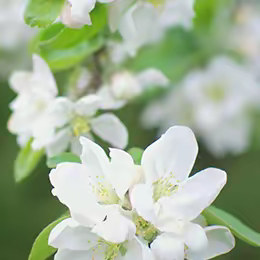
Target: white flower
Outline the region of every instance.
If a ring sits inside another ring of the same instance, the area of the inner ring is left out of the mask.
[[[136,228],[130,217],[131,211],[124,211],[122,207],[130,209],[131,206],[126,195],[128,191],[134,184],[139,174],[139,167],[135,166],[132,158],[129,154],[123,151],[115,149],[110,150],[111,161],[102,148],[90,140],[82,137],[81,142],[83,148],[83,152],[81,158],[83,164],[75,163],[63,163],[57,166],[58,167],[50,172],[50,179],[54,188],[52,192],[64,204],[69,208],[72,219],[67,219],[60,223],[52,232],[49,238],[49,243],[53,246],[60,249],[54,259],[79,259],[83,258],[90,259],[113,259],[117,256],[123,259],[152,259],[145,255],[151,253],[149,249],[135,237]]]
[[[151,248],[158,260],[165,259],[184,259],[184,256],[189,259],[193,259],[193,255],[198,255],[207,254],[208,246],[209,242],[205,230],[199,225],[191,222],[206,208],[214,201],[226,182],[226,173],[221,170],[213,168],[209,168],[198,173],[188,178],[196,158],[198,150],[197,142],[190,128],[177,126],[169,129],[162,137],[147,148],[144,152],[142,159],[141,166],[145,176],[145,184],[136,184],[130,191],[130,199],[132,206],[140,217],[149,222],[151,226],[148,230],[157,236],[151,240]],[[210,252],[218,254],[221,249],[214,245]],[[231,250],[228,243],[226,246]],[[139,230],[137,227],[137,234]]]
[[[252,71],[259,77],[260,61],[260,7],[259,3],[244,3],[238,5],[235,17],[235,23],[228,32],[228,36],[226,38],[228,47],[236,51],[241,54],[245,58],[245,62]]]
[[[100,1],[94,0],[66,0],[65,5],[62,12],[61,17],[62,22],[66,25],[73,28],[79,28],[87,24],[87,25],[91,25],[91,21],[90,12],[94,9],[97,2],[105,3],[109,3],[115,0],[98,0]]]
[[[194,9],[193,11],[194,0],[174,0],[176,1],[169,0],[163,1],[159,0],[151,1],[117,0],[109,6],[109,24],[112,31],[118,29],[123,38],[126,47],[131,55],[135,55],[138,48],[146,44],[155,42],[162,37],[164,30],[172,26],[182,25],[187,28],[191,26],[191,21],[194,16]]]
[[[23,44],[29,39],[32,34],[34,30],[30,28],[24,23],[23,14],[23,10],[25,6],[26,1],[22,0],[0,0],[0,35],[1,33],[0,42],[0,48],[8,49],[8,50],[20,47]]]
[[[32,135],[32,129],[40,122],[42,117],[50,102],[54,99],[58,92],[56,85],[55,80],[48,66],[44,60],[40,57],[36,55],[33,55],[33,72],[15,72],[11,75],[10,80],[10,86],[19,96],[9,105],[13,113],[10,118],[8,123],[8,127],[9,131],[19,136],[19,140],[24,140],[29,139]],[[23,141],[19,143],[24,143]]]
[[[151,68],[143,71],[135,75],[127,71],[118,72],[114,74],[111,78],[110,84],[105,85],[101,87],[97,94],[98,95],[103,98],[102,107],[104,109],[117,109],[122,107],[129,101],[141,94],[150,87],[159,86],[164,87],[168,85],[169,81],[165,75],[160,71],[156,69]]]
[[[181,260],[185,259],[190,260],[204,260],[211,259],[223,254],[230,252],[234,248],[235,244],[235,240],[228,228],[221,226],[208,226],[203,229],[198,225],[194,224],[192,225],[190,224],[185,227],[183,231],[183,238],[173,233],[164,233],[156,238],[154,242],[151,245],[151,249],[154,254],[156,260]]]
[[[87,95],[74,103],[67,98],[61,97],[56,98],[50,105],[39,125],[38,123],[33,130],[34,141],[32,145],[34,149],[45,147],[48,156],[53,156],[65,151],[66,151],[70,145],[72,151],[77,154],[81,154],[81,148],[79,142],[79,136],[85,136],[93,140],[92,131],[99,137],[116,147],[125,148],[128,142],[128,133],[126,128],[118,117],[110,113],[103,114],[99,116],[96,116],[96,111],[100,108],[102,100],[97,95]]]
[[[134,259],[143,260],[153,260],[153,256],[150,249],[146,246],[135,236],[131,237],[127,240],[120,243],[112,243],[92,232],[90,228],[81,225],[73,219],[66,219],[55,227],[52,231],[49,238],[49,244],[58,249],[54,259],[57,260],[65,260],[98,259],[102,260],[107,259],[130,260]],[[111,228],[113,228],[112,232],[120,231],[120,223],[116,218],[117,224]]]
[[[235,154],[243,151],[248,147],[249,143],[252,124],[252,117],[251,112],[259,108],[260,90],[256,78],[244,68],[237,64],[233,61],[225,57],[218,57],[210,63],[210,65],[204,71],[200,70],[190,73],[183,81],[180,85],[175,87],[167,97],[154,104],[143,113],[143,123],[148,127],[161,126],[161,131],[172,124],[185,124],[193,128],[214,154],[219,155],[230,152]]]

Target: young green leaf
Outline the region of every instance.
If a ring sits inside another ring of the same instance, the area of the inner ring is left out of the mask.
[[[141,164],[141,160],[143,152],[143,149],[135,147],[132,148],[127,151],[132,157],[135,163],[135,164],[139,165]]]
[[[44,154],[44,150],[33,150],[31,146],[32,140],[33,139],[31,139],[24,148],[21,149],[15,161],[14,168],[14,174],[15,180],[16,182],[20,182],[22,181],[30,175],[36,167],[40,160]]]
[[[80,158],[76,155],[72,153],[66,152],[57,156],[49,158],[47,161],[47,166],[50,168],[54,168],[59,164],[65,162],[75,162],[79,163],[81,162]]]
[[[54,227],[65,219],[69,217],[65,216],[58,219],[50,224],[39,234],[34,243],[31,250],[28,260],[44,260],[46,259],[56,252],[57,249],[54,248],[48,245],[48,239],[51,232]]]
[[[46,27],[52,24],[60,14],[64,5],[65,1],[66,0],[29,0],[28,4],[25,11],[24,17],[25,21],[29,26],[34,27],[36,26],[42,28]]]
[[[104,39],[101,37],[97,37],[92,39],[83,41],[79,43],[76,45],[74,45],[69,48],[57,50],[43,50],[39,52],[40,56],[44,58],[47,62],[50,68],[55,71],[63,70],[67,69],[76,65],[101,48],[104,44]]]
[[[239,220],[230,214],[224,211],[213,206],[210,206],[210,207],[203,211],[202,215],[206,218],[208,224],[214,225],[220,225],[228,227],[234,235],[238,238],[251,245],[258,247],[260,246],[260,233],[257,232],[253,230],[244,224]]]
[[[68,48],[72,47],[76,45],[82,41],[90,39],[95,36],[96,36],[99,31],[103,29],[107,21],[106,8],[104,4],[97,4],[94,9],[90,14],[92,23],[92,25],[86,25],[79,29],[74,29],[63,26],[65,27],[61,30],[59,32],[58,30],[56,35],[55,35],[51,38],[47,40],[43,41],[40,42],[40,48],[45,49],[53,50]],[[49,28],[45,29],[46,30]]]

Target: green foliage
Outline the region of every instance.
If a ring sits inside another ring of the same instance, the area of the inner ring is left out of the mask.
[[[135,147],[134,147],[130,149],[129,148],[128,152],[132,157],[135,163],[135,164],[140,165],[141,163],[141,161],[143,153],[143,149]]]
[[[29,256],[28,260],[44,260],[46,259],[56,252],[56,249],[48,245],[48,239],[51,232],[54,227],[67,218],[65,215],[64,217],[62,217],[53,222],[49,225],[39,234],[34,243]]]
[[[52,70],[63,70],[76,65],[101,48],[104,44],[104,39],[101,34],[97,35],[99,33],[103,30],[106,24],[107,13],[105,5],[97,4],[95,8],[91,13],[92,25],[90,26],[86,25],[79,29],[68,28],[60,23],[54,24],[47,28],[40,31],[31,44],[31,52],[37,53],[47,61]]]
[[[228,227],[235,236],[245,242],[251,245],[258,247],[260,246],[260,233],[257,232],[248,227],[239,220],[230,214],[224,211],[213,206],[210,206],[210,207],[203,211],[202,215],[204,216],[209,224],[216,225],[220,225]]]
[[[40,160],[44,154],[44,150],[33,150],[31,146],[33,140],[31,139],[24,148],[21,149],[15,161],[14,168],[14,174],[15,180],[16,182],[20,182],[22,181],[30,175],[36,167]]]
[[[80,158],[76,155],[72,153],[66,152],[52,158],[48,158],[47,162],[47,166],[50,168],[54,168],[59,164],[65,162],[72,162],[81,163],[81,162]]]
[[[66,0],[30,0],[28,3],[24,16],[25,21],[29,26],[34,27],[36,26],[41,28],[42,27],[46,27],[52,24],[60,14],[64,5],[65,1]]]

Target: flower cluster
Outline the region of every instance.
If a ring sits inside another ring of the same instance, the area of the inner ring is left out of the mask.
[[[32,147],[34,150],[45,149],[48,156],[55,156],[69,149],[76,154],[81,154],[81,147],[79,143],[79,137],[84,136],[92,140],[95,134],[113,146],[122,149],[126,147],[128,143],[128,131],[118,117],[111,113],[103,113],[101,114],[97,111],[107,109],[115,109],[123,106],[129,101],[142,93],[146,88],[157,85],[166,86],[169,80],[159,71],[155,69],[148,69],[136,75],[126,71],[111,76],[111,83],[101,85],[96,93],[87,93],[74,101],[64,96],[58,96],[58,89],[54,78],[51,71],[45,61],[37,55],[33,55],[33,72],[14,72],[10,78],[10,85],[14,91],[18,94],[17,98],[9,105],[13,112],[8,124],[9,131],[18,135],[18,142],[22,147],[33,137]],[[90,85],[90,80],[83,80]]]
[[[109,11],[109,25],[112,32],[119,31],[123,39],[123,46],[131,55],[135,55],[137,50],[144,45],[157,41],[162,38],[164,31],[170,27],[180,25],[186,28],[190,28],[192,23],[191,21],[195,14],[193,9],[195,0],[144,0],[103,0],[97,2],[107,3]],[[64,24],[70,27],[76,28],[81,27],[86,24],[91,25],[91,19],[89,14],[94,8],[96,4],[97,0],[88,1],[68,0],[66,2],[61,15],[61,19]]]
[[[135,165],[133,159],[127,152],[117,149],[110,149],[109,158],[101,147],[88,139],[81,137],[80,142],[83,148],[81,158],[82,163],[62,163],[50,172],[50,180],[53,186],[52,193],[65,205],[69,208],[71,217],[64,220],[53,229],[49,237],[49,244],[58,249],[54,260],[77,259],[124,259],[157,260],[210,259],[218,255],[229,252],[234,246],[234,239],[227,227],[215,226],[208,226],[201,213],[206,208],[214,201],[226,182],[226,172],[215,168],[209,168],[189,177],[198,152],[198,146],[193,132],[188,127],[177,126],[169,128],[166,133],[144,151],[140,165]]]
[[[182,124],[190,126],[200,136],[207,146],[214,154],[223,156],[226,152],[236,154],[243,152],[249,146],[253,123],[253,112],[259,110],[259,105],[260,91],[257,80],[254,75],[232,60],[224,56],[215,58],[206,69],[192,72],[186,77],[180,85],[172,89],[170,93],[165,98],[150,105],[142,116],[142,120],[145,127],[155,127],[159,126],[161,132],[168,128],[171,124]]]

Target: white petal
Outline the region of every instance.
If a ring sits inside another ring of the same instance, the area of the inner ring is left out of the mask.
[[[34,78],[37,82],[37,84],[41,84],[38,86],[40,87],[46,91],[48,91],[54,95],[52,96],[56,96],[58,94],[58,90],[57,88],[55,79],[47,63],[39,56],[35,54],[33,54],[33,62]]]
[[[156,260],[183,260],[184,258],[184,244],[183,240],[171,234],[163,233],[163,234],[159,236],[152,242],[151,247],[153,253],[154,253]]]
[[[188,255],[188,259],[191,260],[211,259],[215,257],[229,252],[234,248],[235,244],[235,240],[228,228],[220,226],[210,226],[205,228],[206,235],[208,239],[208,247],[204,250],[198,253],[190,252],[189,249],[187,253]]]
[[[71,139],[71,152],[79,156],[82,154],[82,146],[79,140],[79,137],[77,137],[73,136]],[[88,139],[93,141],[94,140],[92,135],[90,133],[86,133],[81,135],[82,136]]]
[[[10,87],[16,92],[19,93],[24,92],[29,90],[31,85],[30,83],[32,78],[32,73],[30,72],[22,72],[19,71],[12,73],[9,80]]]
[[[209,168],[202,171],[189,178],[188,180],[183,182],[178,188],[172,196],[168,197],[162,197],[159,201],[165,211],[175,219],[181,219],[185,220],[190,221],[198,217],[200,213],[212,203],[218,195],[226,183],[227,177],[225,172],[221,170],[214,168]]]
[[[84,165],[88,170],[88,174],[90,174],[90,177],[94,183],[95,179],[99,179],[105,176],[108,169],[109,160],[104,150],[98,145],[89,139],[84,137],[80,137],[80,142],[82,146],[82,152],[81,159]]]
[[[60,154],[68,149],[70,138],[70,131],[67,129],[62,129],[54,135],[51,141],[47,140],[45,141],[47,141],[45,145],[43,144],[41,145],[45,146],[47,156],[50,157],[52,157]],[[36,148],[41,146],[39,145],[41,144],[37,143],[37,139],[35,139],[32,145],[34,149],[38,149]]]
[[[149,146],[144,152],[141,164],[144,168],[146,178],[149,183],[153,183],[161,177],[167,177],[171,172],[177,180],[181,181],[186,179],[190,173],[195,161],[198,151],[198,146],[195,137],[193,133],[189,128],[180,126],[176,126],[170,128],[161,138]]]
[[[118,28],[118,26],[122,17],[126,11],[134,1],[135,0],[117,0],[115,1],[109,5],[109,17],[108,15],[109,21],[109,25],[112,32],[115,32]]]
[[[137,79],[139,83],[142,87],[144,89],[149,88],[147,87],[160,86],[164,87],[167,86],[169,84],[169,80],[160,70],[153,68],[151,68],[144,71],[143,71],[137,75]]]
[[[123,123],[119,120],[119,118],[112,114],[108,113],[95,118],[91,120],[91,124],[93,132],[100,137],[105,141],[118,148],[123,149],[127,146],[128,142],[128,133],[127,129]]]
[[[61,202],[67,206],[70,210],[72,217],[81,224],[87,226],[87,227],[92,226],[96,223],[103,221],[106,215],[102,206],[98,204],[94,195],[92,192],[92,188],[89,182],[87,169],[84,165],[76,163],[63,163],[58,165],[56,169],[53,169],[50,173],[50,179],[51,183],[54,187],[53,190],[53,194],[58,197]]]
[[[202,227],[196,224],[189,222],[184,227],[184,237],[186,246],[188,247],[191,252],[198,252],[206,249],[208,245],[208,240],[204,230]]]
[[[137,169],[131,156],[131,155],[124,151],[123,150],[115,149],[110,148],[110,156],[111,158],[109,175],[108,177],[118,196],[123,200],[126,193],[133,185],[136,179],[138,174]]]
[[[101,222],[95,226],[92,230],[92,232],[94,232],[107,241],[118,244],[123,242],[127,240],[131,240],[134,236],[136,231],[136,228],[133,222],[127,218],[123,216],[117,211],[117,207],[112,206],[105,218],[103,222]]]
[[[101,98],[99,96],[95,95],[88,95],[80,99],[76,102],[75,107],[76,112],[78,115],[87,116],[91,116],[95,115],[95,114],[100,107],[101,102]]]
[[[135,209],[139,215],[145,219],[146,220],[152,223],[155,223],[156,217],[154,205],[153,194],[153,190],[151,186],[146,184],[138,184],[136,185],[135,185],[130,194],[130,198],[133,209]]]
[[[71,4],[71,19],[79,24],[83,24],[82,25],[86,24],[91,25],[91,22],[89,14],[94,8],[95,6],[96,0],[91,0],[87,1],[83,0],[69,0],[69,1]]]
[[[63,24],[71,28],[80,28],[86,24],[92,25],[91,24],[91,19],[89,14],[85,14],[85,16],[83,19],[72,16],[71,4],[66,1],[63,9],[61,13],[60,18]]]
[[[56,226],[55,227],[51,232],[48,241],[49,245],[50,245],[55,248],[63,249],[76,250],[88,250],[93,247],[95,247],[98,243],[99,237],[95,234],[91,232],[91,229],[80,225],[79,223],[74,220],[70,218],[64,220]]]
[[[126,244],[126,247],[127,251],[123,259],[126,260],[154,260],[154,257],[150,248],[137,237],[133,237],[135,238],[133,239]]]
[[[105,109],[118,109],[124,106],[126,102],[127,101],[122,100],[118,100],[113,96],[109,87],[107,86],[102,86],[96,94],[102,98],[102,102],[101,103],[100,108]]]
[[[62,250],[58,250],[58,251],[55,255],[54,260],[93,260],[91,259],[98,260],[103,260],[104,258],[104,251],[100,250],[101,249],[97,250],[79,251],[71,250],[64,249],[60,249]]]

